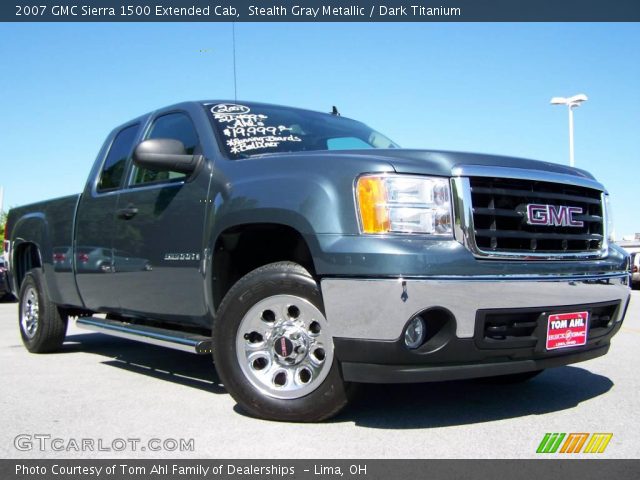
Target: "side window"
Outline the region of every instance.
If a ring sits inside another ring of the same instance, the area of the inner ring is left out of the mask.
[[[193,123],[187,115],[182,113],[172,113],[157,118],[153,124],[149,133],[146,139],[164,138],[178,140],[183,143],[188,154],[193,154],[198,147],[199,143],[198,137]],[[133,185],[138,185],[156,182],[163,182],[183,179],[186,175],[179,172],[157,172],[142,168],[136,166],[133,178]]]
[[[97,188],[101,192],[120,188],[127,161],[132,151],[134,142],[139,126],[140,125],[136,124],[125,128],[118,133],[114,139],[102,168]]]

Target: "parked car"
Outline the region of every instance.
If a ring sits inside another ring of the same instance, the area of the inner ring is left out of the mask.
[[[71,247],[53,247],[53,267],[56,272],[72,272],[72,265],[73,255]]]
[[[76,267],[78,272],[91,273],[107,273],[111,271],[112,265],[112,254],[110,249],[98,247],[83,247],[76,248]]]
[[[640,253],[636,252],[631,254],[630,262],[632,275],[632,287],[636,289],[640,287]]]
[[[5,301],[13,299],[8,279],[8,274],[4,258],[0,255],[0,301]]]
[[[129,253],[122,250],[113,250],[109,248],[81,246],[75,248],[76,257],[75,262],[76,271],[84,273],[111,273],[117,264],[120,272],[131,271],[149,270],[153,267],[147,259],[134,257]],[[53,247],[53,264],[55,272],[73,272],[73,255],[74,249],[71,247]]]
[[[36,353],[56,351],[64,342],[68,317],[76,317],[80,327],[200,354],[212,354],[221,381],[243,410],[261,418],[295,421],[319,421],[333,416],[346,406],[357,382],[406,383],[494,376],[513,382],[531,378],[544,369],[588,360],[607,354],[612,336],[620,329],[630,297],[628,255],[610,239],[609,193],[589,172],[558,164],[482,154],[404,149],[363,123],[342,116],[268,104],[213,101],[179,103],[136,118],[114,129],[101,148],[82,193],[10,210],[6,229],[10,256],[10,282],[19,299],[19,328],[26,349]],[[54,246],[74,246],[75,261],[65,265],[71,251],[54,250]],[[71,272],[57,271],[56,258]]]

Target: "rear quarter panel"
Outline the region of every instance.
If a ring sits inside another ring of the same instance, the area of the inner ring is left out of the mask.
[[[80,195],[73,195],[48,201],[41,202],[13,209],[9,213],[8,223],[11,245],[10,271],[12,287],[15,294],[19,289],[18,269],[19,253],[26,244],[34,244],[38,250],[42,267],[46,278],[50,296],[57,305],[83,306],[77,291],[73,272],[66,269],[62,271],[56,271],[53,259],[54,249],[68,249],[73,246],[73,233],[75,213]]]

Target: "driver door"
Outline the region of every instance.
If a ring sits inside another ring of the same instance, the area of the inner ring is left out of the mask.
[[[195,173],[193,179],[179,172],[156,172],[133,165],[130,171],[128,185],[119,195],[116,219],[116,234],[113,242],[114,260],[114,277],[118,286],[118,294],[121,310],[126,313],[141,314],[161,319],[166,317],[174,320],[184,316],[186,322],[192,322],[194,317],[205,318],[207,311],[205,305],[201,268],[203,257],[203,238],[209,177]],[[180,111],[159,114],[153,119],[143,139],[166,138],[182,141],[188,154],[199,153],[201,149],[198,133],[188,113]]]

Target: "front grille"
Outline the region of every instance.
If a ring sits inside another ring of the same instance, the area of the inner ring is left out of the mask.
[[[604,246],[604,225],[601,192],[595,189],[565,184],[527,180],[483,177],[470,177],[470,189],[473,212],[473,232],[476,246],[479,251],[490,255],[504,253],[528,255],[533,254],[590,254],[597,255]],[[573,220],[583,222],[583,226],[553,225],[530,225],[527,221],[527,208],[529,204],[551,205],[557,212],[562,207],[577,207],[582,209],[582,213],[573,215]]]
[[[478,343],[481,348],[513,348],[532,347],[536,345],[537,339],[538,327],[541,323],[541,317],[545,314],[539,310],[528,310],[517,309],[519,310],[485,311],[478,312],[479,328],[481,335]]]
[[[476,323],[476,343],[478,347],[484,349],[507,348],[534,348],[540,341],[543,348],[546,336],[548,316],[551,314],[581,311],[587,310],[589,314],[589,329],[587,335],[588,340],[603,336],[610,332],[613,327],[620,303],[618,301],[584,306],[489,310],[481,310],[477,312]]]
[[[484,318],[482,342],[486,347],[501,348],[532,347],[536,344],[537,339],[535,334],[542,313],[538,312],[512,312],[487,314]]]

